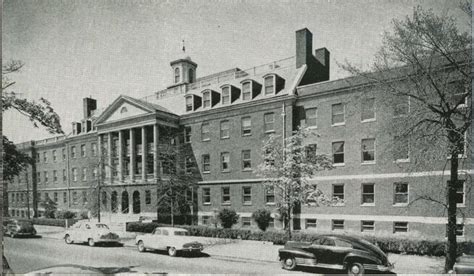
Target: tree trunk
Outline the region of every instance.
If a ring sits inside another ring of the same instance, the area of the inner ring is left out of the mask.
[[[291,240],[292,238],[291,222],[292,216],[291,218],[292,209],[290,204],[287,209],[286,225],[287,234],[288,240]]]
[[[457,249],[456,232],[456,215],[457,211],[456,192],[456,187],[458,183],[458,151],[456,146],[456,149],[452,150],[451,157],[450,180],[447,185],[447,193],[448,215],[447,238],[446,251],[445,266],[444,268],[446,273],[452,269],[454,264],[456,260]]]

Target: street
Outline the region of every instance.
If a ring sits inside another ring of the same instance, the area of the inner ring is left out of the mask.
[[[97,269],[105,273],[191,273],[207,273],[266,274],[290,273],[295,274],[304,272],[293,272],[282,270],[277,262],[266,262],[242,260],[205,255],[197,257],[170,257],[164,253],[154,252],[139,253],[135,247],[98,246],[94,247],[79,244],[67,245],[61,240],[46,238],[21,238],[15,239],[4,237],[4,253],[14,273],[25,273],[50,266],[71,264],[80,265]]]

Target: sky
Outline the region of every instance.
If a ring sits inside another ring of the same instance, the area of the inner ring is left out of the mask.
[[[4,62],[13,59],[22,61],[25,65],[20,72],[10,76],[16,83],[12,90],[24,97],[36,100],[43,97],[49,100],[61,118],[61,123],[66,133],[71,133],[71,122],[82,119],[82,98],[90,96],[98,100],[98,108],[104,108],[121,94],[139,98],[163,89],[172,83],[171,61],[182,57],[182,40],[185,40],[186,52],[198,66],[196,73],[198,77],[237,67],[245,69],[295,55],[295,31],[305,27],[313,33],[313,48],[327,47],[331,54],[331,80],[338,79],[349,75],[336,64],[347,61],[359,66],[365,66],[373,61],[374,54],[381,45],[383,32],[391,29],[392,19],[401,19],[411,14],[414,6],[419,5],[429,8],[440,14],[450,14],[460,19],[464,16],[457,6],[457,2],[450,0],[230,0],[172,0],[3,0],[2,55]],[[3,116],[3,133],[16,143],[51,137],[43,128],[36,128],[24,117],[13,111],[7,111]],[[468,20],[458,20],[462,24]]]

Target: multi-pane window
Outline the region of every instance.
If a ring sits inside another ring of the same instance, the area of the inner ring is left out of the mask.
[[[58,181],[58,177],[57,172],[56,170],[53,170],[53,181],[56,182]]]
[[[211,92],[209,91],[207,91],[203,93],[203,108],[209,108],[211,105]]]
[[[463,206],[465,203],[465,192],[464,188],[465,185],[464,180],[458,180],[458,182],[454,185],[456,190],[456,202],[457,206]],[[450,181],[448,181],[448,184],[450,184]]]
[[[73,146],[71,148],[71,158],[76,158],[76,148],[77,147]]]
[[[374,162],[375,160],[375,139],[371,138],[372,139],[362,139],[361,144],[361,154],[362,162]]]
[[[63,148],[62,151],[62,156],[63,160],[66,160],[66,149]]]
[[[184,142],[186,143],[190,143],[191,141],[191,128],[192,127],[188,126],[186,128],[185,126],[184,133]]]
[[[251,217],[241,217],[242,227],[250,227],[251,225]]]
[[[344,164],[344,142],[333,142],[332,145],[333,164]]]
[[[226,139],[230,137],[230,122],[228,120],[224,120],[220,122],[220,138],[222,139]]]
[[[56,150],[53,150],[52,153],[53,162],[56,162],[57,160],[57,154]]]
[[[404,233],[408,232],[408,222],[394,222],[393,225],[393,233]]]
[[[373,205],[375,202],[375,195],[374,184],[372,183],[365,183],[363,184],[362,185],[362,204],[366,204]]]
[[[77,192],[75,191],[73,191],[72,194],[72,200],[74,205],[76,205],[78,200]]]
[[[67,203],[67,192],[63,192],[63,203]]]
[[[408,161],[409,159],[409,152],[410,150],[409,145],[409,141],[408,137],[404,136],[395,136],[394,139],[394,147],[393,152],[394,160],[399,161]]]
[[[229,171],[230,169],[230,153],[228,152],[225,152],[221,153],[221,170],[224,171]]]
[[[86,181],[87,179],[87,168],[82,168],[82,181]]]
[[[273,132],[275,130],[274,127],[274,113],[268,113],[264,114],[264,131],[267,132]]]
[[[251,99],[251,84],[250,82],[246,82],[242,84],[242,90],[243,100],[246,101]]]
[[[145,204],[149,205],[150,203],[151,205],[151,191],[149,190],[145,190]]]
[[[231,201],[230,200],[230,187],[222,187],[221,190],[221,203],[224,205],[230,205]]]
[[[222,89],[221,101],[223,105],[229,104],[230,102],[230,87],[228,86],[224,87]]]
[[[193,157],[191,156],[186,156],[184,162],[185,160],[185,173],[187,174],[191,174],[194,166]]]
[[[201,129],[201,133],[202,141],[209,141],[210,139],[210,124],[207,122],[203,123],[202,124]]]
[[[95,166],[92,171],[92,176],[95,181],[98,177],[98,170]]]
[[[455,232],[456,236],[461,237],[465,236],[464,235],[464,224],[456,224]],[[446,230],[445,232],[447,237],[448,229],[448,224],[446,224]]]
[[[242,169],[245,170],[250,170],[252,169],[251,160],[251,151],[249,150],[243,150],[242,153]]]
[[[316,127],[317,125],[317,108],[309,108],[305,110],[305,117],[306,115],[305,121],[305,125],[308,127]]]
[[[399,96],[394,99],[394,116],[396,117],[400,116],[404,116],[408,114],[409,112],[409,97],[407,96]]]
[[[211,223],[211,216],[202,216],[202,224],[205,225],[210,225]]]
[[[73,181],[76,182],[78,178],[78,169],[76,168],[72,168],[72,171]]]
[[[205,154],[203,155],[202,156],[202,168],[203,172],[210,172],[210,156],[209,154]]]
[[[175,68],[174,73],[174,82],[177,83],[180,81],[180,70],[179,68]]]
[[[402,182],[398,183],[394,183],[394,203],[395,205],[400,204],[408,204],[409,197],[408,196],[408,183],[405,183]]]
[[[336,199],[342,203],[344,200],[344,184],[333,184],[333,192],[332,197]]]
[[[58,200],[58,193],[56,192],[54,192],[53,197],[54,202],[56,202],[57,204]]]
[[[65,182],[67,178],[66,171],[66,169],[63,169],[62,173],[63,175],[63,182]]]
[[[336,104],[333,104],[332,107],[332,125],[340,125],[345,123],[345,108],[344,104],[340,103]]]
[[[202,199],[203,205],[210,205],[211,203],[211,193],[210,188],[203,188],[202,191]]]
[[[361,221],[361,232],[373,232],[375,228],[375,224],[374,221]]]
[[[265,90],[264,90],[265,95],[270,95],[275,93],[274,78],[275,80],[274,76],[269,76],[264,79]]]
[[[47,163],[47,159],[48,159],[46,150],[44,153],[43,151],[43,159],[44,163]]]
[[[37,181],[39,185],[41,182],[41,173],[39,172],[37,172]]]
[[[92,156],[97,156],[97,145],[96,143],[92,143],[91,146],[91,150]]]
[[[81,157],[86,157],[86,145],[84,144],[83,145],[82,144],[80,148],[81,150]]]
[[[332,230],[344,230],[344,220],[332,220]]]
[[[87,192],[86,191],[82,191],[82,195],[83,205],[86,205],[87,203]]]
[[[274,187],[272,186],[265,186],[265,203],[268,204],[274,204],[275,202],[275,196]]]
[[[312,229],[316,228],[317,224],[317,220],[315,219],[306,219],[305,224],[305,229]]]
[[[242,136],[247,136],[251,135],[251,117],[249,116],[247,117],[243,117],[241,121]]]
[[[44,174],[44,182],[47,183],[49,179],[49,176],[47,171],[45,171]]]
[[[362,98],[361,103],[361,121],[368,121],[375,120],[375,98]]]
[[[36,162],[39,163],[40,161],[40,153],[37,153],[36,156]]]
[[[186,110],[186,112],[192,111],[193,109],[193,97],[191,96],[189,96],[185,98]]]
[[[242,196],[243,204],[246,205],[251,205],[252,203],[252,190],[250,186],[245,186],[243,187],[242,188]]]

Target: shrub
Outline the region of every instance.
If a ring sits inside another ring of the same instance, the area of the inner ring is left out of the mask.
[[[44,213],[44,217],[47,218],[55,218],[55,213],[57,209],[57,204],[52,200],[48,197],[45,200],[40,203],[40,206],[44,208],[45,209]]]
[[[234,210],[230,209],[225,209],[225,208],[221,210],[220,210],[218,214],[218,219],[220,220],[222,227],[226,228],[230,228],[239,221],[239,216]]]
[[[252,218],[254,219],[258,226],[262,231],[266,231],[272,218],[271,219],[271,214],[269,210],[265,209],[258,209],[252,214]]]
[[[57,219],[40,218],[36,218],[29,220],[35,225],[44,225],[51,226],[66,227],[66,219]],[[68,219],[68,225],[71,225],[73,224],[78,221],[75,219]]]
[[[72,219],[76,217],[76,213],[68,210],[60,210],[56,212],[56,218],[61,219]]]
[[[79,218],[82,219],[89,219],[88,212],[89,211],[81,211],[79,214]]]

